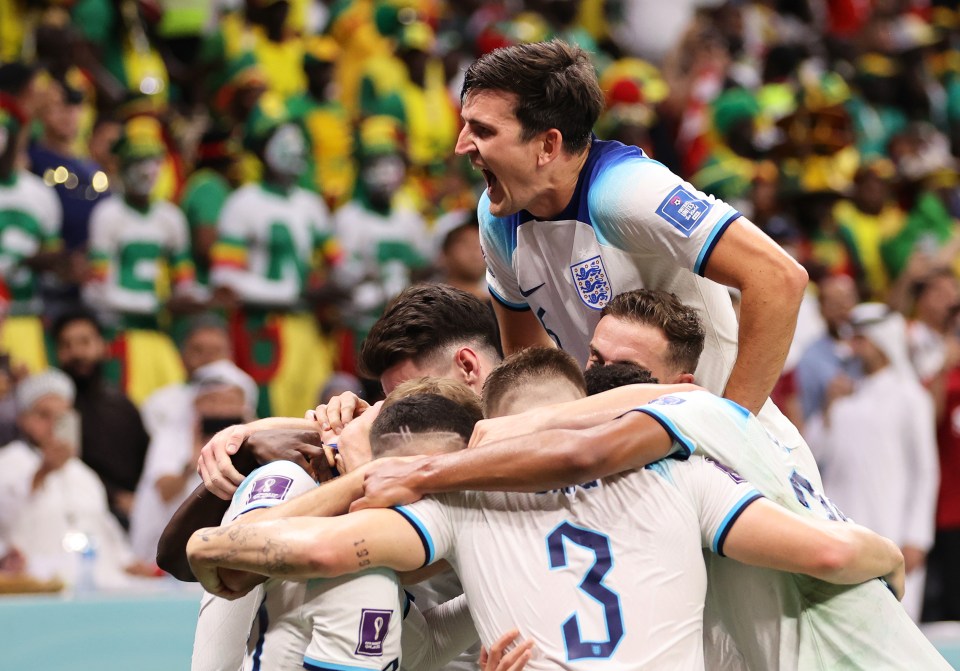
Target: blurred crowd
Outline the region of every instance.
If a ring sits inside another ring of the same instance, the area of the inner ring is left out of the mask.
[[[819,460],[828,492],[848,515],[899,542],[917,585],[917,616],[925,579],[927,619],[960,619],[960,430],[960,178],[960,13],[955,2],[932,0],[506,0],[500,1],[370,0],[0,0],[0,402],[0,482],[0,569],[79,584],[93,555],[97,585],[112,586],[151,580],[156,541],[169,515],[197,484],[195,451],[219,428],[260,415],[298,416],[331,394],[351,389],[372,399],[380,390],[359,378],[354,353],[387,302],[412,282],[443,281],[487,299],[475,208],[482,180],[455,151],[459,129],[459,89],[465,64],[499,46],[560,38],[591,52],[607,100],[597,136],[636,145],[703,190],[731,203],[802,262],[812,279],[776,401],[803,431]]]

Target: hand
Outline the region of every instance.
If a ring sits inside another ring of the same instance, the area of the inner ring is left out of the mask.
[[[535,409],[514,415],[482,420],[476,424],[467,448],[471,448],[522,435],[526,435],[535,432],[541,428],[540,415]]]
[[[221,571],[225,570],[214,565],[198,564],[191,561],[191,569],[194,575],[205,591],[216,596],[230,600],[235,600],[245,595],[249,590],[244,591],[241,589],[235,591],[225,583],[221,577]]]
[[[135,493],[130,491],[120,490],[114,492],[112,499],[113,506],[118,510],[122,512],[128,517],[132,514],[135,501]]]
[[[53,439],[40,446],[42,457],[40,469],[45,473],[50,473],[62,468],[69,459],[75,455],[75,449],[71,445],[64,441],[57,439]]]
[[[337,396],[333,397],[328,403],[317,406],[315,410],[307,411],[304,417],[318,422],[322,431],[329,430],[338,435],[343,431],[344,427],[354,419],[360,416],[372,406],[352,392],[345,392]]]
[[[282,460],[291,461],[313,474],[313,465],[326,465],[326,472],[329,473],[329,468],[334,466],[334,455],[331,449],[322,445],[321,436],[318,432],[293,429],[270,429],[253,432],[243,444],[243,450],[249,454],[258,465]],[[322,471],[316,474],[322,478],[324,474]]]
[[[382,401],[372,406],[368,407],[360,417],[348,424],[338,438],[338,450],[341,460],[337,465],[343,472],[349,472],[372,460],[372,452],[369,440],[370,429],[382,406]]]
[[[412,483],[420,470],[423,458],[418,456],[380,458],[367,464],[363,485],[365,494],[351,505],[351,512],[368,508],[384,508],[399,505],[406,505],[421,499],[422,495]]]
[[[219,577],[224,585],[231,593],[243,595],[248,593],[257,586],[265,582],[268,578],[268,576],[241,570],[225,568],[219,568]]]
[[[840,398],[851,394],[854,390],[854,381],[848,376],[841,373],[832,378],[827,387],[825,392],[826,398],[826,403],[829,404]]]
[[[906,545],[901,548],[904,559],[904,570],[905,574],[910,574],[915,570],[922,567],[925,563],[926,557],[926,552],[914,546]]]
[[[534,640],[528,640],[519,644],[512,650],[504,654],[504,649],[519,637],[519,631],[513,630],[503,636],[491,646],[489,652],[482,646],[479,661],[480,671],[519,671],[525,668],[525,663],[531,659]]]
[[[251,435],[252,431],[247,425],[236,425],[222,430],[216,434],[201,448],[198,463],[198,472],[203,479],[206,489],[213,494],[224,500],[230,500],[238,487],[246,477],[236,469],[232,462],[232,456],[236,454],[245,440]]]
[[[882,577],[894,594],[897,599],[902,601],[905,591],[905,577],[906,573],[904,569],[904,563],[902,560],[893,571]]]

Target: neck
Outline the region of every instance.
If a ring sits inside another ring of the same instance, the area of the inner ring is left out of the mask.
[[[526,210],[539,219],[547,219],[562,211],[570,202],[576,190],[580,174],[589,156],[589,147],[578,155],[570,155],[563,152],[546,167],[550,169],[549,184],[542,195]]]
[[[125,194],[125,200],[128,205],[135,210],[144,213],[149,210],[150,204],[149,196],[145,196],[130,194]]]
[[[70,139],[58,138],[52,137],[48,135],[44,135],[42,139],[42,144],[47,148],[52,151],[62,155],[71,155],[71,145],[72,141]]]

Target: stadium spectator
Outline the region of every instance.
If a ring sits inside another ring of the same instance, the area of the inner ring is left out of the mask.
[[[955,305],[948,319],[944,339],[945,349],[944,368],[941,378],[932,385],[931,389],[938,411],[937,438],[939,454],[940,482],[936,513],[936,531],[933,545],[927,558],[927,581],[922,617],[924,621],[960,621],[960,586],[955,568],[960,560],[960,330],[960,312]]]
[[[332,37],[317,36],[307,39],[302,66],[307,79],[307,91],[291,98],[287,104],[291,118],[299,123],[310,142],[308,169],[301,178],[300,187],[313,190],[320,194],[332,209],[343,205],[353,194],[357,173],[354,155],[354,135],[350,119],[345,108],[336,95],[335,75],[342,49]]]
[[[106,381],[104,371],[107,360],[107,347],[98,322],[91,313],[81,310],[62,314],[52,326],[52,336],[55,342],[58,364],[69,375],[76,390],[74,406],[80,416],[81,430],[80,457],[100,478],[106,490],[110,509],[126,528],[134,503],[134,493],[143,469],[149,438],[136,407],[127,396]]]
[[[434,224],[433,235],[436,251],[435,257],[439,272],[435,281],[447,284],[472,294],[481,300],[489,302],[490,296],[485,284],[485,266],[479,242],[479,226],[472,212],[454,211],[439,218]]]
[[[17,167],[21,156],[21,132],[27,120],[20,106],[0,93],[0,221],[4,222],[0,236],[0,278],[5,299],[9,301],[8,312],[0,336],[0,347],[11,355],[17,365],[25,365],[33,373],[47,368],[43,329],[39,316],[43,309],[39,278],[41,271],[52,266],[59,258],[62,209],[56,193],[35,175]]]
[[[258,391],[256,382],[229,360],[220,358],[197,368],[192,372],[186,393],[190,398],[186,413],[180,413],[164,426],[152,433],[130,520],[130,538],[135,555],[144,562],[154,562],[157,552],[157,544],[167,522],[183,501],[201,481],[196,471],[199,449],[218,431],[232,425],[246,423],[254,418]]]
[[[798,390],[804,420],[824,410],[830,386],[849,385],[861,376],[859,365],[854,358],[847,342],[848,333],[843,331],[849,327],[849,313],[858,302],[856,287],[852,278],[846,275],[825,276],[818,284],[819,292],[819,308],[825,327],[825,333],[806,348],[795,366]],[[846,382],[836,380],[841,374]]]
[[[822,469],[824,489],[844,514],[894,540],[903,550],[907,575],[907,594],[903,606],[914,620],[919,620],[923,594],[926,554],[933,542],[936,499],[939,479],[933,401],[919,383],[909,359],[904,318],[881,303],[866,303],[857,306],[849,313],[853,330],[851,346],[864,371],[863,382],[830,398],[823,410],[808,421],[806,435]]]
[[[407,181],[406,159],[401,144],[399,124],[392,118],[387,116],[371,116],[360,124],[358,143],[359,180],[353,198],[334,214],[335,231],[344,253],[344,261],[340,271],[342,283],[351,288],[351,306],[345,320],[353,331],[355,342],[360,343],[390,300],[410,285],[414,275],[428,266],[430,256],[426,223],[410,202],[409,193],[403,188]]]
[[[240,178],[239,148],[228,130],[217,126],[206,129],[197,145],[197,157],[193,171],[184,186],[182,197],[179,204],[185,216],[190,233],[191,250],[198,284],[203,287],[208,287],[211,262],[211,252],[217,236],[217,225],[222,208],[227,198],[237,185]]]
[[[950,319],[960,300],[960,286],[951,268],[933,268],[913,286],[914,305],[913,318],[908,322],[907,339],[911,361],[918,377],[923,384],[929,387],[945,369],[947,350],[946,338],[950,327]]]
[[[77,457],[80,446],[80,426],[70,406],[74,398],[73,384],[68,376],[53,368],[24,380],[17,388],[18,422],[23,437],[0,449],[0,526],[9,540],[25,555],[27,571],[41,579],[57,576],[73,586],[80,580],[92,579],[97,588],[131,587],[133,575],[152,576],[151,568],[134,560],[125,534],[108,509],[106,492],[96,474]],[[92,576],[82,576],[80,556],[86,552],[95,557]]]
[[[213,251],[212,286],[224,297],[240,304],[232,317],[231,330],[235,337],[234,348],[237,363],[261,385],[258,415],[264,415],[301,416],[309,408],[332,367],[325,339],[321,335],[311,308],[316,301],[311,295],[339,260],[339,250],[327,208],[320,197],[295,185],[306,168],[306,142],[299,125],[291,122],[279,102],[266,96],[246,126],[246,144],[264,163],[261,181],[240,187],[225,202],[218,224],[218,240]]]

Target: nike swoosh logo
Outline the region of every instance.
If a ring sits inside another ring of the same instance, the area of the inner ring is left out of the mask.
[[[520,292],[523,297],[528,297],[545,285],[545,282],[541,283],[541,284],[526,291],[518,287]]]

